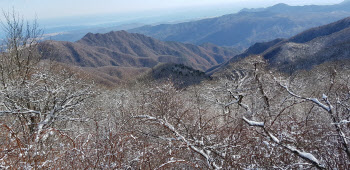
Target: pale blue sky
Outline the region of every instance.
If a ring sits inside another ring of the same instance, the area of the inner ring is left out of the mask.
[[[36,15],[40,18],[51,18],[73,16],[104,14],[119,13],[134,12],[167,9],[180,9],[186,7],[195,7],[217,5],[230,5],[240,7],[245,7],[249,8],[254,7],[264,7],[279,3],[286,3],[290,5],[323,4],[333,4],[342,2],[344,0],[0,0],[0,7],[5,11],[13,7],[21,14],[30,18],[31,17]]]

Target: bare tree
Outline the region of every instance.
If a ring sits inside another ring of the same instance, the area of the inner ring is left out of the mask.
[[[35,67],[34,67],[40,60],[41,56],[38,52],[37,47],[39,41],[42,35],[42,30],[39,29],[37,21],[35,19],[32,23],[28,22],[25,22],[23,18],[21,18],[14,10],[11,12],[7,12],[3,11],[4,21],[1,21],[1,26],[6,36],[2,44],[0,59],[0,80],[5,89],[10,83],[23,84],[30,76]]]
[[[1,22],[6,35],[0,56],[0,118],[2,127],[6,127],[7,131],[12,137],[8,141],[10,144],[14,138],[18,145],[6,149],[10,150],[4,156],[6,159],[10,154],[21,153],[20,159],[25,160],[27,164],[25,168],[37,168],[43,163],[40,155],[44,152],[46,136],[51,132],[55,131],[61,134],[60,130],[66,127],[67,122],[72,121],[83,121],[87,118],[82,115],[83,112],[81,107],[87,99],[91,98],[94,94],[92,86],[79,79],[74,73],[54,62],[39,60],[43,57],[38,51],[38,45],[40,39],[41,33],[36,21],[32,23],[26,23],[13,11],[8,13],[4,12],[5,22]]]
[[[349,98],[348,76],[346,72],[342,75],[336,77],[337,71],[333,70],[328,73],[325,69],[323,65],[318,68],[315,68],[312,73],[306,75],[302,72],[297,74],[301,79],[293,78],[299,92],[295,92],[286,85],[288,83],[290,87],[292,83],[287,81],[287,77],[263,70],[263,74],[265,81],[258,81],[258,87],[267,89],[271,86],[267,82],[274,82],[272,86],[273,90],[270,94],[278,94],[278,96],[270,97],[261,93],[263,97],[257,97],[261,103],[266,103],[266,100],[271,100],[270,109],[262,107],[260,113],[251,114],[252,106],[246,103],[246,100],[232,102],[245,109],[246,113],[242,119],[246,124],[259,130],[257,134],[261,135],[263,139],[271,141],[274,145],[270,145],[270,150],[274,150],[271,146],[277,146],[283,150],[294,154],[297,158],[301,158],[306,163],[291,163],[290,168],[293,164],[299,166],[313,166],[319,169],[338,168],[342,169],[347,167],[349,163],[348,128],[349,110],[348,102]],[[322,94],[320,99],[313,97],[303,97],[317,94]],[[312,80],[314,81],[312,86],[308,86]],[[331,64],[325,68],[332,68]],[[307,80],[302,80],[307,76],[309,76]],[[324,80],[330,79],[329,82]],[[275,77],[280,76],[280,78]]]

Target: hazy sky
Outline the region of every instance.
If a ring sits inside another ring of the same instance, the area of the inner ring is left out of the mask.
[[[177,9],[185,7],[199,7],[215,5],[217,6],[221,5],[225,6],[230,5],[240,7],[264,7],[279,3],[285,3],[291,5],[320,4],[333,4],[342,2],[344,0],[0,0],[0,8],[7,10],[13,7],[20,13],[25,16],[29,16],[30,17],[36,15],[40,18],[67,17],[65,16],[95,15],[93,14],[119,13],[167,9]]]

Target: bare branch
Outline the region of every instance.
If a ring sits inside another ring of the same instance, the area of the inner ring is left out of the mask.
[[[251,121],[243,117],[243,119],[249,126],[253,126],[257,127],[262,128],[267,135],[268,135],[271,140],[272,141],[277,144],[290,151],[298,156],[303,159],[309,162],[319,169],[325,169],[324,166],[319,163],[319,162],[312,154],[300,151],[292,147],[285,145],[278,140],[278,138],[274,136],[271,132],[268,131],[263,123],[264,122],[259,122]]]
[[[220,169],[222,168],[218,166],[213,159],[209,154],[208,150],[199,149],[182,135],[170,124],[165,120],[160,119],[147,115],[140,115],[138,116],[134,116],[134,118],[143,119],[154,121],[164,126],[178,137],[192,150],[200,155],[204,158],[206,159],[208,166],[214,169]]]

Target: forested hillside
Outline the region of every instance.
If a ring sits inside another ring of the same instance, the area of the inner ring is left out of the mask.
[[[48,59],[73,66],[78,66],[81,71],[88,72],[95,81],[108,85],[118,84],[129,80],[139,76],[159,64],[168,63],[184,64],[198,70],[205,71],[209,68],[227,61],[240,52],[236,49],[232,48],[220,47],[213,44],[204,44],[200,46],[175,42],[165,42],[139,34],[129,33],[125,31],[119,31],[103,34],[94,34],[90,33],[86,35],[80,40],[76,42],[52,41],[47,41],[41,42],[38,46],[39,50],[45,54],[43,59]]]

